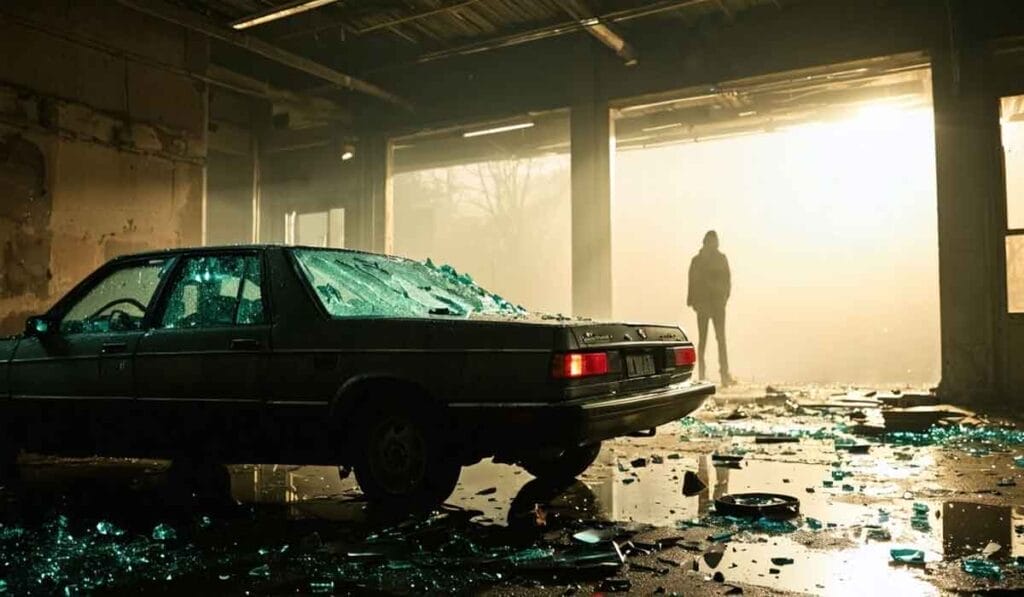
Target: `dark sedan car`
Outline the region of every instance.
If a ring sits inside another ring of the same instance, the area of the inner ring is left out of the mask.
[[[172,250],[116,258],[93,273],[45,314],[28,320],[24,335],[0,341],[1,473],[12,473],[18,450],[52,454],[172,458],[184,462],[297,462],[352,467],[365,494],[376,501],[442,501],[454,489],[461,467],[487,457],[520,465],[540,478],[572,478],[595,460],[602,440],[651,429],[696,410],[715,387],[690,380],[696,358],[693,347],[679,327],[596,322],[534,315],[481,288],[449,267],[360,252],[296,247],[252,246]]]

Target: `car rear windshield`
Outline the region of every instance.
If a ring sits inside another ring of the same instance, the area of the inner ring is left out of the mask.
[[[466,317],[476,314],[517,317],[526,313],[521,307],[516,306],[475,284],[470,276],[458,273],[449,266],[436,266],[429,261],[423,263],[396,257],[337,250],[304,248],[291,250],[303,273],[326,311],[333,317],[414,317],[451,316]]]

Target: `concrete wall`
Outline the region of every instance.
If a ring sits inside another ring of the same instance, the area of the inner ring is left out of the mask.
[[[201,243],[206,145],[206,88],[187,73],[205,71],[207,42],[182,30],[118,8],[115,3],[98,1],[10,0],[0,5],[0,166],[0,322],[0,334],[20,331],[26,315],[41,311],[102,262],[125,252]]]

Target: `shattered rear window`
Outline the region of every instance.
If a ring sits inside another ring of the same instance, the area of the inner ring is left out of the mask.
[[[527,311],[476,285],[468,274],[460,274],[450,266],[436,266],[429,260],[423,263],[395,257],[347,251],[314,249],[293,249],[292,252],[320,302],[332,317],[410,317],[496,315],[515,317],[525,315]]]

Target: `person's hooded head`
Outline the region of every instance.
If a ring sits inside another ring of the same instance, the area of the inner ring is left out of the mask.
[[[704,235],[703,242],[703,249],[710,251],[717,251],[719,247],[719,239],[717,234],[715,230],[710,230]]]

